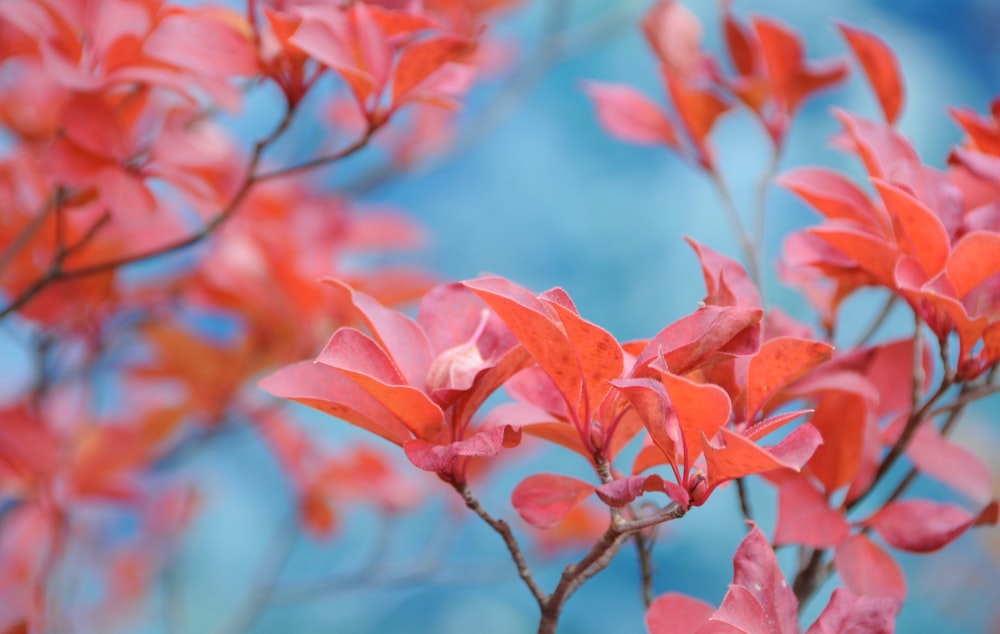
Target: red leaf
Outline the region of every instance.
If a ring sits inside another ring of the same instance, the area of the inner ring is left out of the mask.
[[[751,421],[765,404],[768,398],[790,383],[801,377],[824,361],[830,358],[833,348],[828,344],[820,342],[788,337],[779,337],[766,342],[761,347],[760,352],[749,360],[746,394],[746,419]]]
[[[778,514],[774,537],[775,544],[801,544],[819,548],[833,547],[849,535],[850,525],[843,514],[831,509],[825,497],[805,478],[794,476],[789,476],[781,479],[778,500]]]
[[[546,529],[554,527],[562,521],[574,506],[594,492],[595,487],[585,482],[566,476],[551,474],[534,474],[521,481],[512,493],[512,504],[524,520],[535,527]]]
[[[733,583],[719,608],[712,616],[712,620],[730,624],[743,632],[777,634],[798,634],[797,608],[799,603],[779,566],[774,552],[765,535],[758,527],[754,526],[740,544],[734,557],[734,572]]]
[[[886,598],[878,598],[858,596],[844,588],[836,588],[833,593],[829,602],[819,617],[807,631],[806,634],[892,634],[895,630],[895,620],[896,606],[893,600]]]
[[[950,252],[950,243],[947,230],[938,216],[930,209],[909,193],[897,186],[884,181],[873,179],[874,184],[892,217],[896,220],[905,235],[897,235],[897,242],[902,246],[904,251],[914,256],[919,262],[928,279],[935,276],[945,268]]]
[[[962,237],[954,246],[947,264],[947,275],[955,286],[956,296],[960,300],[990,277],[1000,272],[1000,233],[984,231],[973,231]]]
[[[411,440],[404,445],[404,451],[411,462],[419,468],[430,472],[446,473],[450,471],[459,457],[491,457],[497,455],[501,449],[515,447],[520,443],[521,429],[509,425],[485,429],[464,440],[444,445],[433,444],[419,439]]]
[[[995,501],[991,502],[976,516],[956,505],[925,500],[906,500],[891,503],[861,523],[875,529],[889,545],[902,550],[924,553],[936,551],[956,539],[972,526],[982,524],[996,524],[999,504]]]
[[[891,228],[884,214],[873,205],[864,191],[840,173],[828,169],[807,167],[797,169],[783,175],[777,179],[777,183],[795,193],[828,219],[835,220],[839,219],[850,220],[871,228],[881,235],[891,235]]]
[[[763,57],[773,89],[776,101],[790,114],[796,110],[803,100],[815,92],[839,82],[846,76],[847,67],[841,62],[827,63],[821,66],[809,66],[805,64],[803,48],[800,38],[787,27],[777,22],[757,17],[753,22],[760,44]]]
[[[696,632],[700,634],[704,631],[700,628],[707,623],[715,608],[706,602],[676,593],[667,593],[656,598],[650,605],[646,614],[645,621],[649,634],[691,634]]]
[[[848,538],[836,547],[834,560],[837,569],[847,589],[857,595],[868,597],[880,597],[892,599],[897,612],[905,599],[907,591],[906,581],[902,571],[894,559],[865,535],[859,534]]]
[[[724,31],[728,52],[733,65],[739,75],[745,77],[754,75],[758,61],[759,46],[749,31],[736,20],[731,10],[731,4],[727,2],[725,6]]]
[[[594,103],[601,126],[612,136],[620,140],[636,144],[651,145],[663,144],[675,148],[680,146],[672,124],[657,104],[630,86],[589,81],[584,83],[584,90]]]
[[[740,435],[724,428],[720,431],[722,443],[714,445],[703,435],[702,444],[708,469],[709,488],[713,488],[722,482],[745,476],[783,468],[799,470],[809,456],[822,441],[815,429],[807,425],[798,428],[777,446],[775,450],[784,445],[786,456],[778,455],[783,452],[770,451],[757,445]]]
[[[824,444],[818,448],[808,463],[809,472],[822,483],[828,494],[852,482],[857,474],[862,462],[866,428],[869,424],[868,404],[864,398],[852,392],[831,392],[822,396],[817,404],[815,412],[810,422],[817,429],[824,439]]]
[[[761,310],[756,308],[706,306],[666,327],[651,340],[639,354],[635,363],[637,368],[648,364],[662,354],[670,371],[680,375],[686,374],[705,362],[714,354],[721,353],[729,356],[754,354],[759,350]]]
[[[640,418],[655,446],[669,463],[675,466],[676,457],[683,449],[676,424],[673,419],[668,419],[669,399],[665,388],[661,382],[650,379],[627,379],[614,382],[614,386],[628,399]]]
[[[468,39],[452,35],[441,35],[436,37],[418,42],[407,47],[400,56],[393,73],[392,102],[394,107],[398,107],[418,85],[448,62],[455,61],[471,50],[473,44]]]
[[[404,383],[388,357],[370,338],[351,328],[338,329],[317,360],[317,364],[329,365],[348,377],[377,400],[407,426],[419,439],[434,440],[444,424],[444,413],[423,391]]]
[[[667,87],[678,116],[692,144],[697,151],[699,163],[709,170],[713,170],[714,160],[711,151],[707,144],[707,137],[711,132],[717,119],[731,108],[731,104],[709,89],[697,89],[689,87],[681,80],[667,72],[665,76]]]
[[[610,333],[583,319],[569,309],[554,301],[538,299],[525,289],[499,277],[487,277],[465,282],[465,286],[481,297],[497,314],[553,381],[574,413],[582,413],[587,420],[595,411],[581,412],[579,408],[596,410],[599,398],[609,387],[607,381],[620,375],[622,370],[623,356],[620,346]]]
[[[704,303],[710,305],[747,307],[752,308],[761,308],[761,300],[758,290],[743,267],[736,260],[722,255],[690,238],[685,238],[695,251],[700,261],[707,292]]]
[[[791,421],[804,415],[813,413],[814,410],[797,410],[773,415],[762,420],[743,430],[744,435],[751,440],[756,441],[785,425]]]
[[[624,369],[624,354],[617,340],[606,330],[581,318],[575,310],[549,300],[542,299],[554,309],[560,320],[567,337],[576,354],[576,362],[583,381],[583,396],[585,400],[582,418],[588,420],[595,415],[599,403],[611,388],[611,381],[620,377]]]
[[[896,266],[900,256],[898,247],[877,236],[846,225],[827,223],[825,226],[809,229],[808,234],[817,236],[845,255],[870,276],[872,280],[888,288],[896,288]]]
[[[338,72],[348,84],[362,110],[367,110],[367,99],[376,87],[375,78],[365,69],[360,68],[358,62],[352,55],[350,29],[346,14],[338,10],[334,12],[325,11],[318,7],[300,11],[304,18],[288,41],[321,64]]]
[[[597,488],[596,493],[601,500],[610,506],[621,507],[630,503],[645,492],[652,491],[664,491],[664,482],[660,476],[654,474],[647,476],[632,476],[618,479]]]
[[[660,372],[660,378],[669,399],[669,405],[676,417],[682,433],[682,437],[685,467],[689,468],[700,454],[698,450],[698,439],[703,437],[712,438],[729,421],[731,414],[731,404],[728,394],[718,386],[709,384],[698,384],[688,379],[665,372]]]
[[[839,28],[860,62],[878,98],[886,120],[890,125],[896,123],[904,98],[904,86],[897,58],[889,46],[875,35],[857,28],[841,24]]]

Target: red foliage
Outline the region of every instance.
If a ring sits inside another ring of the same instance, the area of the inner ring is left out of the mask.
[[[767,303],[760,290],[765,198],[760,198],[759,227],[745,227],[711,141],[722,115],[742,110],[764,126],[777,164],[796,116],[812,96],[845,80],[845,63],[808,61],[801,36],[777,20],[759,16],[744,24],[725,1],[720,17],[727,62],[704,48],[700,19],[677,0],[657,1],[640,23],[670,104],[667,110],[626,84],[587,81],[583,86],[605,131],[626,142],[668,148],[709,177],[728,206],[748,267],[691,239],[707,291],[701,304],[648,339],[626,342],[584,317],[562,287],[536,293],[498,275],[440,285],[429,273],[403,266],[351,267],[351,256],[410,249],[423,243],[421,228],[400,211],[361,205],[302,178],[308,172],[352,157],[386,128],[385,166],[407,166],[450,143],[452,115],[476,75],[499,57],[486,23],[511,0],[357,1],[249,0],[244,11],[150,0],[0,2],[0,295],[0,316],[34,353],[36,380],[0,408],[0,628],[4,631],[104,631],[122,627],[157,583],[202,498],[177,468],[194,451],[234,430],[251,431],[290,484],[296,528],[326,540],[357,507],[369,504],[390,524],[425,501],[430,489],[413,481],[411,467],[437,475],[502,539],[541,611],[540,632],[553,632],[564,602],[631,540],[638,546],[646,595],[651,592],[653,528],[706,505],[716,491],[734,481],[749,520],[748,478],[775,487],[778,499],[773,545],[754,523],[735,553],[733,581],[719,607],[672,592],[652,601],[645,619],[651,632],[799,632],[798,607],[833,573],[842,584],[808,632],[890,632],[907,595],[907,579],[886,547],[921,554],[941,549],[973,527],[998,523],[989,468],[947,436],[969,403],[994,393],[1000,339],[1000,101],[985,115],[955,107],[952,116],[966,136],[941,170],[928,166],[896,125],[906,96],[899,59],[880,37],[848,25],[839,28],[877,99],[884,122],[836,109],[843,131],[833,143],[864,166],[863,184],[825,167],[796,167],[775,179],[822,216],[818,223],[787,236],[779,270],[815,306],[821,331],[799,324]],[[560,446],[583,458],[581,478],[528,468],[509,499],[548,555],[580,543],[590,549],[547,592],[535,581],[514,528],[485,509],[470,487],[523,451],[521,444]],[[843,345],[844,301],[865,287],[904,305],[916,328],[903,339]],[[324,108],[336,142],[292,163],[272,165],[269,152],[324,89],[334,91]],[[358,444],[330,449],[254,386],[332,416],[390,442],[389,453]],[[236,117],[260,86],[280,99],[272,130],[247,144],[221,118]],[[903,497],[918,473],[934,478],[964,496],[972,510],[949,501]],[[88,572],[88,604],[60,606],[56,595],[75,566]],[[775,546],[799,548],[799,563],[791,582],[777,564]],[[912,473],[897,481],[898,461],[909,460]]]

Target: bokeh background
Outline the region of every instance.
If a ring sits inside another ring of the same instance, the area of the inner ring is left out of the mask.
[[[362,183],[378,159],[369,154],[316,176],[334,187],[357,187],[362,201],[407,209],[427,228],[430,244],[409,260],[452,280],[496,272],[538,292],[557,285],[569,291],[583,315],[624,339],[647,337],[694,308],[704,293],[696,259],[681,238],[688,235],[730,256],[739,254],[710,183],[663,149],[623,145],[601,131],[579,83],[583,78],[629,83],[662,101],[663,91],[653,59],[635,24],[652,2],[573,0],[567,28],[567,49],[553,53],[544,43],[547,3],[526,6],[495,29],[498,36],[520,44],[519,56],[538,63],[511,94],[500,77],[472,92],[455,151],[382,181]],[[348,515],[333,541],[298,539],[278,580],[293,591],[255,618],[253,632],[501,634],[533,631],[537,611],[500,542],[485,525],[455,511],[452,499],[438,498],[420,511],[388,520],[364,509]],[[849,56],[833,25],[836,19],[876,32],[897,51],[907,82],[907,102],[901,126],[929,165],[941,166],[960,133],[945,112],[949,105],[966,105],[983,112],[1000,89],[1000,4],[994,0],[815,0],[736,0],[736,13],[778,16],[803,34],[810,59]],[[184,632],[215,632],[242,607],[288,515],[288,486],[269,452],[249,436],[219,438],[193,458],[187,474],[203,491],[202,509],[143,620],[142,631],[163,632],[165,619],[184,623]],[[912,584],[898,627],[900,632],[996,632],[1000,594],[1000,534],[993,528],[975,531],[941,553],[926,557],[899,555]],[[661,530],[655,556],[657,594],[675,589],[717,604],[731,579],[731,555],[744,533],[734,491],[725,489],[679,523]],[[635,553],[627,547],[609,569],[590,582],[567,604],[561,633],[643,632]],[[811,101],[794,125],[782,167],[823,163],[856,172],[858,167],[826,145],[838,127],[828,111],[832,103],[871,117],[878,108],[867,86],[856,73],[844,86]],[[747,211],[769,150],[758,126],[742,113],[724,117],[714,138],[724,174]],[[770,189],[766,262],[775,263],[784,234],[815,220],[790,194]],[[1000,473],[1000,444],[997,440],[997,401],[975,407],[957,437],[982,450]],[[336,445],[363,438],[356,430],[302,410],[300,419],[321,441]],[[806,322],[815,322],[807,306],[768,269],[767,300]],[[517,468],[493,480],[481,497],[494,514],[514,520],[507,498],[518,477]],[[557,452],[543,455],[526,451],[516,461],[525,468],[544,461],[548,470],[584,476],[580,459]],[[250,140],[274,114],[267,93],[232,126]],[[308,154],[318,122],[303,122],[277,151],[276,160]],[[863,294],[848,304],[844,336],[860,331],[878,298]],[[687,2],[704,21],[707,48],[721,51],[715,2]],[[542,587],[551,587],[573,551],[538,560]],[[767,488],[753,486],[751,496],[762,518],[775,503]],[[939,497],[948,492],[925,481],[916,490]],[[808,614],[816,615],[830,589],[815,599]],[[435,483],[413,470],[415,481],[432,489]],[[900,323],[892,318],[880,336],[888,337]],[[500,94],[505,107],[483,115]]]

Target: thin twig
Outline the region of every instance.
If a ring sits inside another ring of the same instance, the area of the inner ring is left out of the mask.
[[[765,251],[766,239],[767,199],[770,185],[777,173],[781,159],[781,145],[772,145],[768,165],[760,177],[757,186],[753,232],[752,236],[755,246],[756,264],[760,277],[757,281],[758,290],[763,300],[765,296],[765,289],[763,285],[763,272],[764,268],[763,255]]]
[[[752,509],[749,498],[749,492],[744,481],[744,478],[737,478],[735,481],[741,513],[746,521],[747,531],[750,527],[750,522],[754,522],[753,517]]]
[[[890,295],[870,325],[854,344],[854,348],[859,348],[865,345],[871,340],[888,317],[897,302],[898,295]]]
[[[762,284],[758,253],[753,237],[748,230],[741,216],[727,183],[720,173],[716,171],[711,171],[711,178],[721,200],[724,214],[729,225],[738,240],[746,261],[749,275],[758,289],[762,288]]]
[[[534,598],[542,609],[549,598],[544,591],[537,585],[523,552],[509,525],[504,521],[493,518],[483,507],[465,483],[457,483],[453,485],[455,489],[462,497],[467,507],[482,519],[502,537],[508,549],[517,568],[519,575],[528,588]]]
[[[297,513],[293,510],[278,526],[262,557],[250,587],[249,593],[242,605],[219,630],[219,634],[239,634],[249,629],[269,603],[268,598],[296,543],[300,533]]]
[[[61,196],[58,188],[33,215],[29,223],[7,247],[0,256],[0,273],[4,270],[17,255],[31,240],[44,225],[49,215],[57,206],[57,199]]]

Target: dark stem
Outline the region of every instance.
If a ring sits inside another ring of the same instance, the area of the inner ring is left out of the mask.
[[[493,518],[481,505],[477,499],[465,483],[453,483],[454,488],[462,497],[467,507],[482,519],[502,537],[508,549],[517,568],[519,575],[543,611],[548,598],[535,581],[524,554],[509,525],[504,521]]]
[[[753,516],[752,509],[749,498],[749,492],[743,478],[737,478],[735,482],[737,490],[739,503],[741,512],[744,518],[748,523],[753,521]],[[749,523],[747,526],[747,530],[749,530]]]

